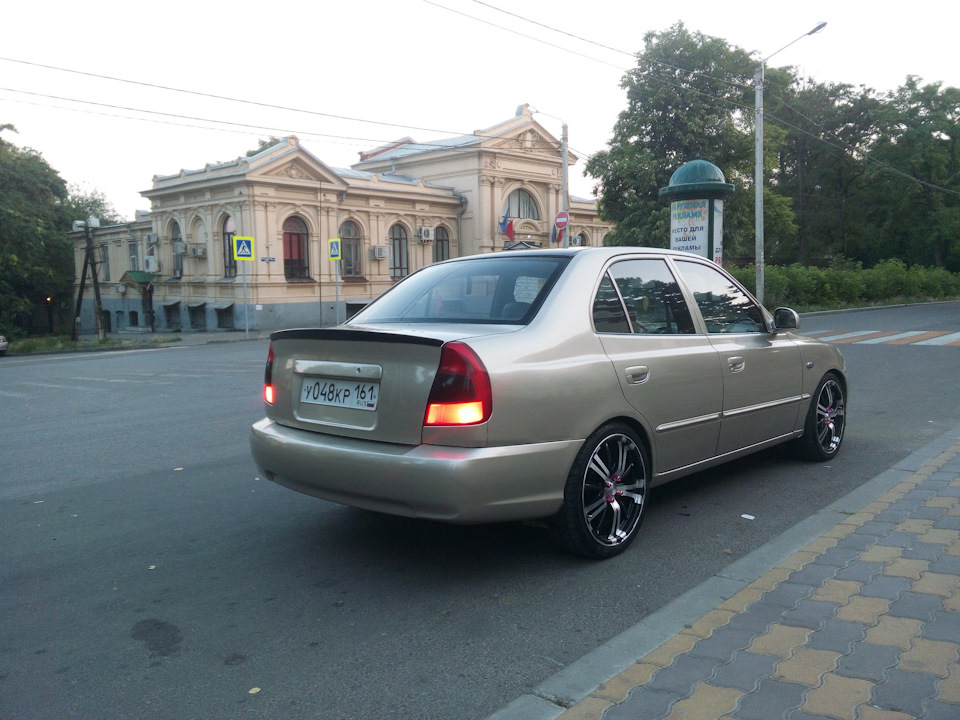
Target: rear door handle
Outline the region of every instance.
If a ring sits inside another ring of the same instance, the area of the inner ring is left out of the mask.
[[[626,379],[628,384],[640,384],[646,382],[649,378],[649,370],[648,366],[634,366],[626,368],[625,373]]]
[[[730,369],[732,373],[738,373],[744,370],[745,366],[745,361],[743,357],[737,356],[733,356],[726,358]]]

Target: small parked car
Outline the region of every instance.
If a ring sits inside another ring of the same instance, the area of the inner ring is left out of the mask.
[[[768,312],[722,268],[697,256],[664,250],[625,247],[529,250],[472,256],[430,265],[402,280],[344,324],[335,328],[282,330],[271,335],[264,382],[266,417],[251,427],[251,452],[265,478],[303,493],[367,510],[454,523],[472,523],[545,518],[569,551],[603,559],[620,553],[636,538],[654,486],[781,443],[794,443],[803,457],[825,462],[840,450],[846,423],[847,382],[843,357],[836,347],[797,335],[799,316],[787,307]]]
[[[2,334],[0,334],[0,356],[5,355],[9,345],[8,339]]]

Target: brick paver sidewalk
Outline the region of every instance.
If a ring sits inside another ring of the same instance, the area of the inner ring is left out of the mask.
[[[560,720],[861,720],[960,720],[960,442],[955,443],[900,483],[832,528],[561,714]]]

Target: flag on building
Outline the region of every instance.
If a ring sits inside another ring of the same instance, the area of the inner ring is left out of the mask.
[[[498,226],[501,234],[505,234],[512,242],[514,238],[513,220],[509,216],[509,211],[506,211],[501,221]]]
[[[551,242],[558,244],[562,242],[563,229],[558,229],[554,224],[552,231]]]

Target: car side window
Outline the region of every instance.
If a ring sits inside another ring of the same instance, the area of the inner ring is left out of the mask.
[[[759,333],[767,331],[762,313],[758,305],[729,278],[717,269],[704,264],[686,261],[677,261],[677,266],[681,275],[694,296],[709,333]]]
[[[638,259],[619,262],[612,265],[609,272],[621,297],[633,334],[691,334],[695,331],[692,319],[681,291],[666,262],[661,259]]]
[[[601,333],[618,333],[629,334],[631,330],[620,298],[609,275],[605,274],[602,279],[593,305],[593,319],[596,332]]]

